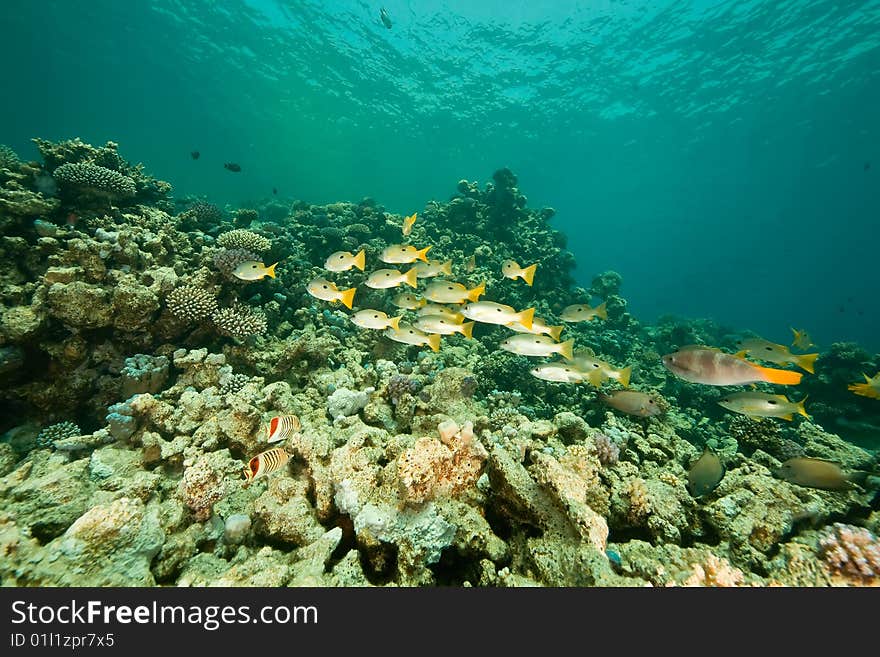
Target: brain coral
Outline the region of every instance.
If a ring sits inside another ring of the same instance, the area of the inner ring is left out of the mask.
[[[134,196],[136,192],[136,185],[132,179],[116,171],[103,167],[85,163],[67,163],[58,167],[53,174],[57,182],[62,185],[110,197],[127,197]]]
[[[191,285],[183,285],[172,290],[166,298],[167,308],[176,316],[187,321],[196,321],[210,316],[218,310],[218,306],[216,298],[211,292],[203,288]]]
[[[243,249],[252,251],[261,252],[268,250],[272,244],[268,239],[250,231],[242,229],[237,229],[221,234],[217,239],[217,244],[222,247],[229,249]]]

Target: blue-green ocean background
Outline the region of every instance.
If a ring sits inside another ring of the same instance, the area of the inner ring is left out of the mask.
[[[582,0],[384,0],[394,28],[386,29],[378,18],[381,3],[356,0],[128,0],[4,0],[2,21],[3,101],[0,105],[0,139],[26,157],[37,157],[30,137],[118,142],[123,156],[175,185],[175,195],[199,194],[216,203],[245,204],[272,194],[320,203],[371,196],[394,212],[411,213],[432,199],[446,200],[460,178],[485,182],[502,165],[513,169],[531,206],[551,205],[559,211],[552,224],[567,233],[578,264],[575,276],[588,286],[593,274],[612,268],[624,275],[623,293],[636,317],[649,322],[664,314],[712,318],[738,329],[753,329],[772,341],[790,342],[789,326],[805,327],[821,347],[838,340],[855,340],[872,349],[880,348],[878,229],[880,222],[880,3],[824,0],[658,2]],[[242,165],[239,175],[223,170],[228,161]]]

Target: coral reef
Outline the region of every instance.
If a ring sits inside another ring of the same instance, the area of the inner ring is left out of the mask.
[[[814,419],[786,423],[730,415],[717,405],[717,391],[669,377],[659,355],[693,342],[732,348],[734,330],[706,321],[666,317],[644,326],[629,313],[619,273],[594,271],[589,288],[576,286],[564,235],[550,226],[553,208],[530,209],[513,172],[500,168],[486,185],[462,180],[449,202],[431,201],[422,209],[410,235],[413,244],[432,245],[431,257],[453,260],[454,279],[471,288],[485,282],[486,298],[527,309],[554,326],[566,304],[605,302],[608,320],[565,325],[564,336],[617,368],[632,366],[632,388],[661,395],[670,406],[661,417],[636,418],[607,410],[589,384],[574,386],[540,381],[528,373],[535,360],[498,349],[507,328],[482,324],[472,337],[445,335],[437,353],[355,326],[347,309],[315,299],[305,290],[334,250],[364,251],[370,263],[401,237],[402,218],[373,200],[322,205],[275,200],[222,209],[204,199],[169,200],[170,187],[123,159],[116,145],[36,140],[43,162],[26,163],[0,147],[0,254],[6,266],[0,283],[0,540],[2,585],[351,586],[634,586],[869,585],[877,582],[877,446],[869,427],[880,425],[874,401],[846,394],[846,384],[880,365],[880,359],[848,343],[836,343],[817,362],[817,375],[804,379]],[[800,487],[776,476],[782,462],[795,456],[833,460],[851,477],[845,490]],[[708,445],[728,468],[717,488],[696,499],[687,490],[688,470]],[[355,306],[415,318],[390,302],[391,294],[363,287],[361,271],[333,272],[336,285],[358,288]],[[244,260],[284,261],[279,277],[245,283],[230,273]],[[242,474],[250,459],[271,448],[286,450],[285,466],[248,482]],[[539,264],[533,286],[518,284],[500,274],[504,260]],[[299,417],[301,429],[271,445],[266,425],[283,414]],[[846,438],[859,430],[859,446]]]

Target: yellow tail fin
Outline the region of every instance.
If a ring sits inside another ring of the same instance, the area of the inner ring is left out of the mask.
[[[553,339],[558,341],[564,326],[561,325],[557,326],[552,326],[548,327],[549,331],[548,330],[549,334]]]
[[[354,266],[358,268],[359,270],[364,271],[365,267],[365,251],[361,250],[354,258],[353,262]]]
[[[397,332],[400,330],[399,323],[402,317],[403,316],[395,316],[397,317],[393,317],[389,318],[389,322],[392,328]]]
[[[592,371],[586,376],[586,380],[592,385],[597,388],[601,387],[603,380],[603,374],[601,370],[597,369]]]
[[[409,235],[415,222],[417,218],[417,213],[413,213],[412,215],[404,217],[403,226],[403,235]]]
[[[469,322],[461,324],[461,332],[466,339],[472,339],[473,329],[475,322]]]
[[[404,282],[408,285],[413,288],[417,288],[417,272],[415,268],[411,268],[411,269],[407,271],[405,275]]]
[[[848,389],[858,395],[876,399],[880,399],[880,392],[867,383],[855,383],[848,385]]]
[[[278,261],[267,268],[266,269],[266,274],[273,279],[276,278],[275,269],[276,265],[277,267]]]
[[[628,366],[618,371],[618,379],[623,387],[628,387],[631,378],[632,366]]]
[[[433,334],[428,336],[428,343],[431,349],[435,352],[439,351],[440,347],[441,339],[441,334]]]
[[[806,396],[797,403],[797,412],[807,418],[811,420],[811,416],[806,412],[805,407],[805,402],[808,396]]]
[[[525,268],[522,273],[523,280],[525,281],[528,286],[532,286],[535,273],[537,267],[537,263]]]
[[[517,320],[525,327],[527,331],[531,331],[532,327],[533,319],[535,311],[534,307],[520,312],[517,316]]]
[[[817,352],[812,354],[804,354],[795,356],[795,364],[813,375],[814,372],[814,364],[819,355]]]
[[[426,254],[433,247],[429,245],[423,249],[417,251],[417,258],[427,263],[428,261]]]
[[[339,292],[341,296],[339,300],[349,309],[352,309],[353,303],[353,299],[357,288],[351,288]]]
[[[603,320],[607,320],[606,301],[597,306],[594,310],[599,318]]]
[[[477,287],[473,288],[467,292],[467,297],[470,301],[474,302],[478,301],[480,296],[484,293],[485,289],[485,282],[481,282]]]
[[[442,264],[440,268],[440,272],[451,277],[452,273],[452,260],[449,260]]]
[[[764,381],[771,383],[783,385],[796,385],[800,383],[803,375],[801,373],[790,370],[783,370],[764,367],[754,365],[755,369],[760,373]]]
[[[570,339],[560,344],[558,353],[568,360],[572,360],[573,355],[572,354],[574,342],[574,339]]]

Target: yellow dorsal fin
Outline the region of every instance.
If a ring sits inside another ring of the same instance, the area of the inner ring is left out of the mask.
[[[485,289],[485,281],[468,291],[466,296],[469,300],[473,302],[477,302],[480,296],[484,293]]]

